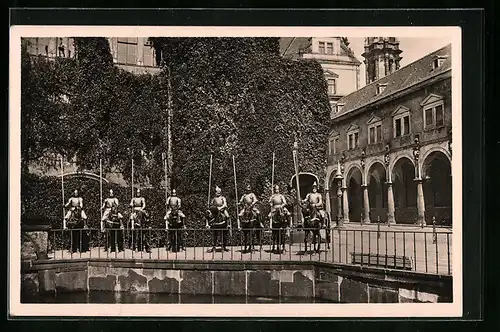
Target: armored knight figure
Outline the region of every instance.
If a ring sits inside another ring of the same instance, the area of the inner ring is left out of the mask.
[[[279,186],[275,184],[274,189],[274,194],[270,197],[269,201],[270,207],[271,205],[271,210],[268,216],[269,218],[273,218],[275,214],[277,209],[282,208],[288,219],[292,216],[285,206],[287,205],[286,200],[284,196],[279,191]]]
[[[244,207],[243,208],[239,213],[239,218],[243,217],[245,210],[246,207],[249,207],[254,214],[258,221],[259,219],[260,221],[260,211],[257,209],[256,204],[258,200],[256,196],[251,190],[251,186],[247,185],[245,189],[246,189],[246,193],[242,196],[239,202],[239,205]]]
[[[315,208],[318,212],[321,218],[321,222],[323,223],[327,218],[326,213],[324,209],[323,203],[323,199],[321,194],[317,192],[318,186],[316,182],[314,182],[312,188],[312,192],[307,194],[305,199],[301,202],[305,203],[309,203],[310,207]]]
[[[220,212],[221,212],[224,219],[229,222],[229,217],[230,219],[227,209],[227,202],[226,198],[222,195],[221,188],[217,187],[216,185],[215,196],[212,201],[211,205],[217,207]]]
[[[167,210],[166,214],[164,218],[167,223],[169,219],[173,209],[177,209],[178,216],[181,218],[181,222],[184,224],[185,215],[183,213],[180,209],[181,209],[181,199],[176,195],[176,191],[177,190],[173,189],[171,194],[172,195],[167,198],[166,206],[167,204]]]
[[[133,226],[137,218],[139,213],[142,213],[144,217],[147,217],[147,212],[146,214],[145,209],[146,205],[145,200],[141,195],[140,189],[138,189],[137,188],[135,197],[133,197],[130,203],[130,207],[132,208],[132,212],[130,215],[130,219]]]
[[[113,208],[117,209],[119,205],[119,200],[115,197],[112,189],[110,189],[109,192],[109,197],[105,199],[101,208],[101,209],[105,210],[103,212],[102,219],[100,219],[104,222],[108,221],[110,215]],[[117,212],[117,217],[121,220],[123,217],[121,213]]]
[[[83,209],[83,201],[82,197],[79,196],[77,188],[76,190],[75,188],[73,196],[69,198],[68,202],[67,202],[64,207],[66,208],[70,207],[69,208],[64,218],[67,221],[78,208],[80,211],[80,217],[85,220],[87,217]]]

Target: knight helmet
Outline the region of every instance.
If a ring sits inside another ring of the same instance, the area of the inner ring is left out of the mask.
[[[279,186],[277,185],[274,186],[274,191],[278,191],[279,190]]]
[[[317,189],[318,186],[316,181],[315,181],[312,186],[313,188],[316,187]]]
[[[220,189],[217,185],[215,189],[216,194],[221,194],[221,187]]]
[[[175,196],[176,194],[176,189],[172,189],[172,195]]]
[[[251,185],[249,184],[247,184],[245,188],[247,189],[245,190],[251,190]]]

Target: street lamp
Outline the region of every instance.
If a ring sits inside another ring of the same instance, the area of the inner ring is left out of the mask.
[[[296,189],[297,209],[297,223],[299,223],[299,219],[300,219],[300,223],[303,224],[303,218],[301,214],[300,204],[301,200],[300,196],[299,177],[299,168],[298,153],[298,149],[297,134],[295,134],[295,138],[293,146],[293,153],[295,172],[296,185]]]
[[[419,138],[417,135],[414,140],[413,155],[414,157],[416,174],[415,174],[417,179],[420,179],[419,162],[420,146],[419,142]]]
[[[362,169],[364,170],[366,162],[365,157],[366,157],[366,153],[364,148],[361,153],[361,159],[360,161]]]
[[[341,173],[340,165],[339,161],[338,164],[337,171],[334,178],[337,182],[337,225],[338,227],[342,226],[342,189],[341,191],[343,177]]]

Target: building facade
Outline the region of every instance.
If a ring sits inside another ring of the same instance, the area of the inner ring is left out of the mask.
[[[322,66],[328,89],[328,95],[332,109],[334,111],[337,101],[341,98],[359,89],[360,85],[360,66],[361,62],[355,57],[351,49],[348,47],[349,43],[347,39],[342,37],[289,37],[280,39],[280,49],[282,56],[290,58],[314,59]]]
[[[451,132],[452,117],[451,90],[451,44],[440,49],[410,64],[372,82],[361,89],[338,100],[337,109],[332,115],[332,123],[328,146],[328,163],[325,185],[327,208],[333,219],[339,219],[344,222],[370,222],[379,220],[390,223],[432,223],[450,225],[452,221]],[[370,60],[372,54],[365,52]]]
[[[134,74],[155,74],[160,72],[161,52],[153,47],[147,37],[124,38],[120,37],[109,37],[108,40],[113,61],[117,67],[121,68]],[[74,38],[70,37],[44,37],[36,38],[33,37],[29,38],[23,38],[23,43],[26,45],[28,53],[34,56],[43,56],[50,59],[59,57],[68,58],[75,58],[77,54]],[[29,170],[32,174],[51,176],[60,176],[61,172],[59,163],[60,155],[55,155],[51,156],[47,155],[46,159],[55,161],[53,167],[48,167],[45,162],[32,162],[29,166]],[[104,175],[106,181],[125,186],[127,184],[121,173],[114,171]],[[85,172],[80,172],[76,166],[76,159],[70,160],[64,162],[63,167],[65,174],[81,173],[85,176]]]
[[[147,37],[136,37],[132,38],[118,37],[111,37],[106,39],[108,39],[113,60],[118,67],[136,74],[150,73],[152,74],[160,72],[161,52],[154,48]],[[61,57],[72,58],[76,56],[76,52],[74,38],[70,37],[42,37],[38,38],[32,37],[23,39],[27,46],[28,53],[32,55],[38,55],[45,56],[49,58]]]

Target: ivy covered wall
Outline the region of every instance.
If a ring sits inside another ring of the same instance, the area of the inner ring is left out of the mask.
[[[144,180],[147,175],[154,190],[160,191],[164,174],[162,154],[167,151],[165,127],[169,93],[172,107],[172,183],[184,201],[184,208],[188,215],[198,215],[206,208],[210,154],[213,158],[212,187],[220,186],[234,208],[234,186],[232,156],[235,155],[239,194],[247,182],[253,185],[257,195],[266,200],[270,192],[272,153],[276,153],[275,182],[285,190],[294,171],[292,153],[294,138],[298,137],[300,170],[315,173],[320,179],[324,178],[328,128],[330,110],[326,85],[320,65],[313,61],[284,59],[280,56],[278,38],[151,38],[155,46],[162,49],[163,61],[161,73],[156,75],[135,75],[113,66],[108,41],[104,38],[76,38],[77,57],[73,59],[60,59],[32,58],[23,50],[22,73],[22,160],[25,169],[30,162],[50,153],[63,154],[67,160],[75,157],[80,167],[98,172],[99,158],[102,158],[105,171],[115,169],[124,174],[125,180],[130,181],[130,158],[134,157],[134,178]],[[60,210],[60,200],[55,200],[53,210]],[[165,211],[157,211],[154,215],[162,216]],[[38,193],[29,190],[30,196]],[[157,209],[165,209],[161,203]]]

